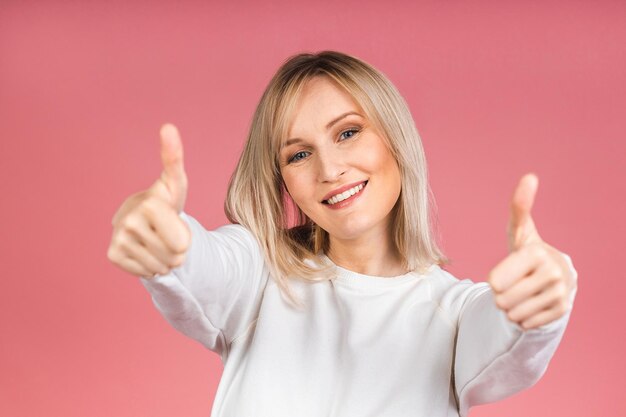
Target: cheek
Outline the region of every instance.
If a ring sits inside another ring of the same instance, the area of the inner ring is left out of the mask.
[[[399,176],[399,169],[396,160],[380,138],[366,155],[364,155],[364,160],[372,170],[394,178]]]
[[[308,200],[307,193],[310,189],[310,186],[306,187],[306,179],[305,175],[299,175],[295,173],[286,171],[282,173],[283,180],[289,194],[294,202],[298,207],[302,208],[304,203]]]
[[[381,180],[385,182],[385,187],[381,190],[382,194],[380,195],[381,201],[383,200],[390,204],[394,205],[397,201],[402,187],[402,181],[400,169],[397,162],[391,153],[381,141],[378,145],[376,151],[370,153],[369,162],[373,172],[377,172],[381,174]]]

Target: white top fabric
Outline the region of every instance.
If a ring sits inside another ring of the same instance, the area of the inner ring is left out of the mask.
[[[489,285],[456,278],[435,264],[426,274],[410,273],[395,277],[367,276],[336,266],[337,277],[331,281],[316,283],[294,280],[290,283],[307,307],[299,310],[290,307],[271,278],[260,249],[253,235],[241,225],[227,225],[210,232],[184,211],[180,216],[191,227],[192,239],[185,263],[168,274],[141,280],[159,311],[172,326],[220,355],[224,368],[213,406],[211,417],[310,417],[331,416],[414,417],[467,416],[470,406],[499,400],[531,386],[543,375],[567,325],[571,311],[561,318],[536,329],[524,331],[496,307]],[[569,256],[563,254],[574,272]]]

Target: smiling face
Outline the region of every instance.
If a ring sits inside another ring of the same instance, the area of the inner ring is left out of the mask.
[[[289,194],[300,209],[313,221],[330,235],[331,248],[334,240],[377,239],[388,239],[391,212],[399,197],[401,188],[401,175],[398,165],[382,138],[365,117],[364,112],[351,96],[326,77],[318,75],[307,82],[297,103],[288,131],[287,139],[283,141],[279,156],[281,174]]]

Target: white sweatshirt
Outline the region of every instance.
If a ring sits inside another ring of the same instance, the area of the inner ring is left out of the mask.
[[[168,274],[141,280],[157,308],[172,326],[221,356],[224,368],[213,406],[211,417],[410,417],[467,416],[470,406],[499,400],[531,386],[543,375],[567,325],[571,310],[561,318],[538,328],[524,331],[496,307],[489,285],[456,278],[435,264],[423,275],[411,272],[397,277],[367,276],[336,266],[337,278],[316,284],[293,279],[290,284],[306,305],[305,309],[295,310],[282,298],[278,287],[270,276],[259,246],[251,233],[241,225],[227,225],[210,232],[185,212],[179,215],[191,227],[192,239],[185,263]],[[569,256],[563,254],[574,272]]]

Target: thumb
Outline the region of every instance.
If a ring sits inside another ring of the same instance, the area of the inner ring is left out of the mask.
[[[179,133],[176,127],[172,124],[166,123],[160,128],[161,157],[163,168],[160,179],[163,184],[167,190],[169,196],[168,200],[179,214],[183,210],[187,194],[188,183],[186,174],[184,169],[183,154],[183,148]]]
[[[538,187],[538,177],[532,173],[528,173],[521,178],[512,196],[508,228],[509,250],[512,251],[518,249],[522,246],[529,243],[541,241],[541,240],[531,215],[531,212]]]

